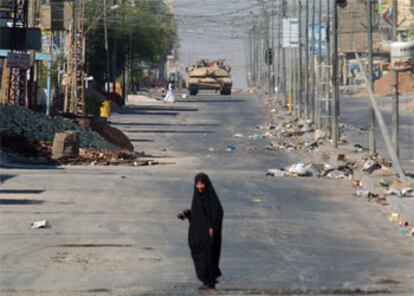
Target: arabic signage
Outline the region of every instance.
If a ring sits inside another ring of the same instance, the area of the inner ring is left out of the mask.
[[[284,48],[298,48],[299,46],[299,23],[298,18],[284,18],[283,21],[283,41],[282,43]]]
[[[309,30],[308,29],[309,50],[310,54],[316,55],[325,54],[327,50],[327,24],[328,23],[325,22],[318,24],[311,24],[308,26]]]

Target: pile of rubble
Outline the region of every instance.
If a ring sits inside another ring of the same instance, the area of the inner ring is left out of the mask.
[[[65,165],[81,165],[104,166],[147,166],[156,165],[160,163],[154,160],[146,159],[142,159],[145,155],[141,153],[126,151],[127,150],[111,151],[103,151],[92,149],[79,149],[79,154],[76,156],[63,157],[59,159],[59,163]]]
[[[115,150],[116,147],[107,141],[98,134],[87,128],[82,127],[68,120],[58,117],[52,118],[42,114],[34,112],[25,108],[18,106],[0,105],[0,137],[22,137],[31,143],[48,143],[52,142],[56,133],[63,132],[69,130],[74,130],[79,131],[81,148],[90,148],[108,150]]]
[[[7,158],[12,162],[22,162],[26,164],[77,165],[114,165],[135,166],[154,165],[159,163],[152,160],[143,159],[144,154],[134,152],[133,147],[122,132],[105,124],[98,124],[95,130],[75,123],[70,120],[58,117],[49,117],[18,106],[0,105],[0,133],[1,149],[7,153]]]

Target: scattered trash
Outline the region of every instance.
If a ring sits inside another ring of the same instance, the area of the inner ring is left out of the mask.
[[[317,129],[314,134],[314,139],[315,141],[324,140],[327,136],[327,132],[323,130],[319,129]]]
[[[51,227],[49,222],[46,220],[40,220],[42,221],[37,221],[32,223],[31,225],[33,229],[44,229],[49,228]]]
[[[266,176],[279,177],[285,176],[285,171],[281,169],[268,169]]]
[[[362,170],[370,174],[374,171],[378,169],[381,169],[381,165],[376,161],[372,159],[368,159],[363,166]]]
[[[357,144],[356,144],[354,145],[355,151],[356,152],[362,152],[366,150],[367,149],[362,146],[363,145]]]
[[[412,228],[407,232],[407,236],[414,236],[414,228]]]
[[[299,176],[310,176],[312,175],[312,171],[303,163],[297,163],[299,164],[294,164],[289,167],[288,166],[287,172],[290,174],[288,175]]]
[[[207,150],[210,152],[215,152],[215,148],[211,147]]]
[[[352,182],[352,187],[355,188],[362,188],[362,184],[361,180],[357,179],[353,179]]]
[[[399,214],[394,212],[395,213],[391,213],[388,218],[388,219],[391,223],[395,223],[399,221],[400,220],[400,216]]]
[[[342,154],[338,154],[337,156],[337,160],[340,161],[345,162],[346,160],[346,155]]]
[[[408,233],[408,229],[404,227],[400,227],[399,232],[401,235],[406,235]]]
[[[391,185],[392,181],[388,179],[384,178],[383,178],[378,181],[379,185],[380,185],[384,187],[389,187]]]
[[[255,134],[248,137],[250,139],[257,140],[264,139],[264,135],[262,134]]]
[[[409,226],[409,222],[404,220],[402,220],[399,222],[399,226],[402,227],[408,227]]]
[[[236,149],[237,148],[233,145],[228,145],[226,149],[226,152],[234,152]]]
[[[262,198],[254,198],[253,197],[252,202],[257,203],[262,203],[263,202]]]
[[[244,135],[240,133],[237,133],[232,136],[235,138],[243,138],[244,136]]]
[[[399,197],[414,197],[414,193],[412,188],[405,188],[399,189],[393,188],[386,191],[387,196],[388,195],[395,195]]]
[[[357,197],[361,197],[371,199],[379,197],[379,195],[377,194],[375,194],[367,190],[363,190],[365,191],[357,191],[356,194]]]

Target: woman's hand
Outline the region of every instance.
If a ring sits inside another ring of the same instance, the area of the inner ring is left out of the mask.
[[[213,228],[209,228],[208,233],[210,238],[212,238],[214,236],[214,232]]]

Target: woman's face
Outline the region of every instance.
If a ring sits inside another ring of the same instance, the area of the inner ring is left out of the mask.
[[[201,193],[205,191],[205,184],[202,182],[201,181],[197,181],[195,185],[195,187],[197,190],[197,191]]]

